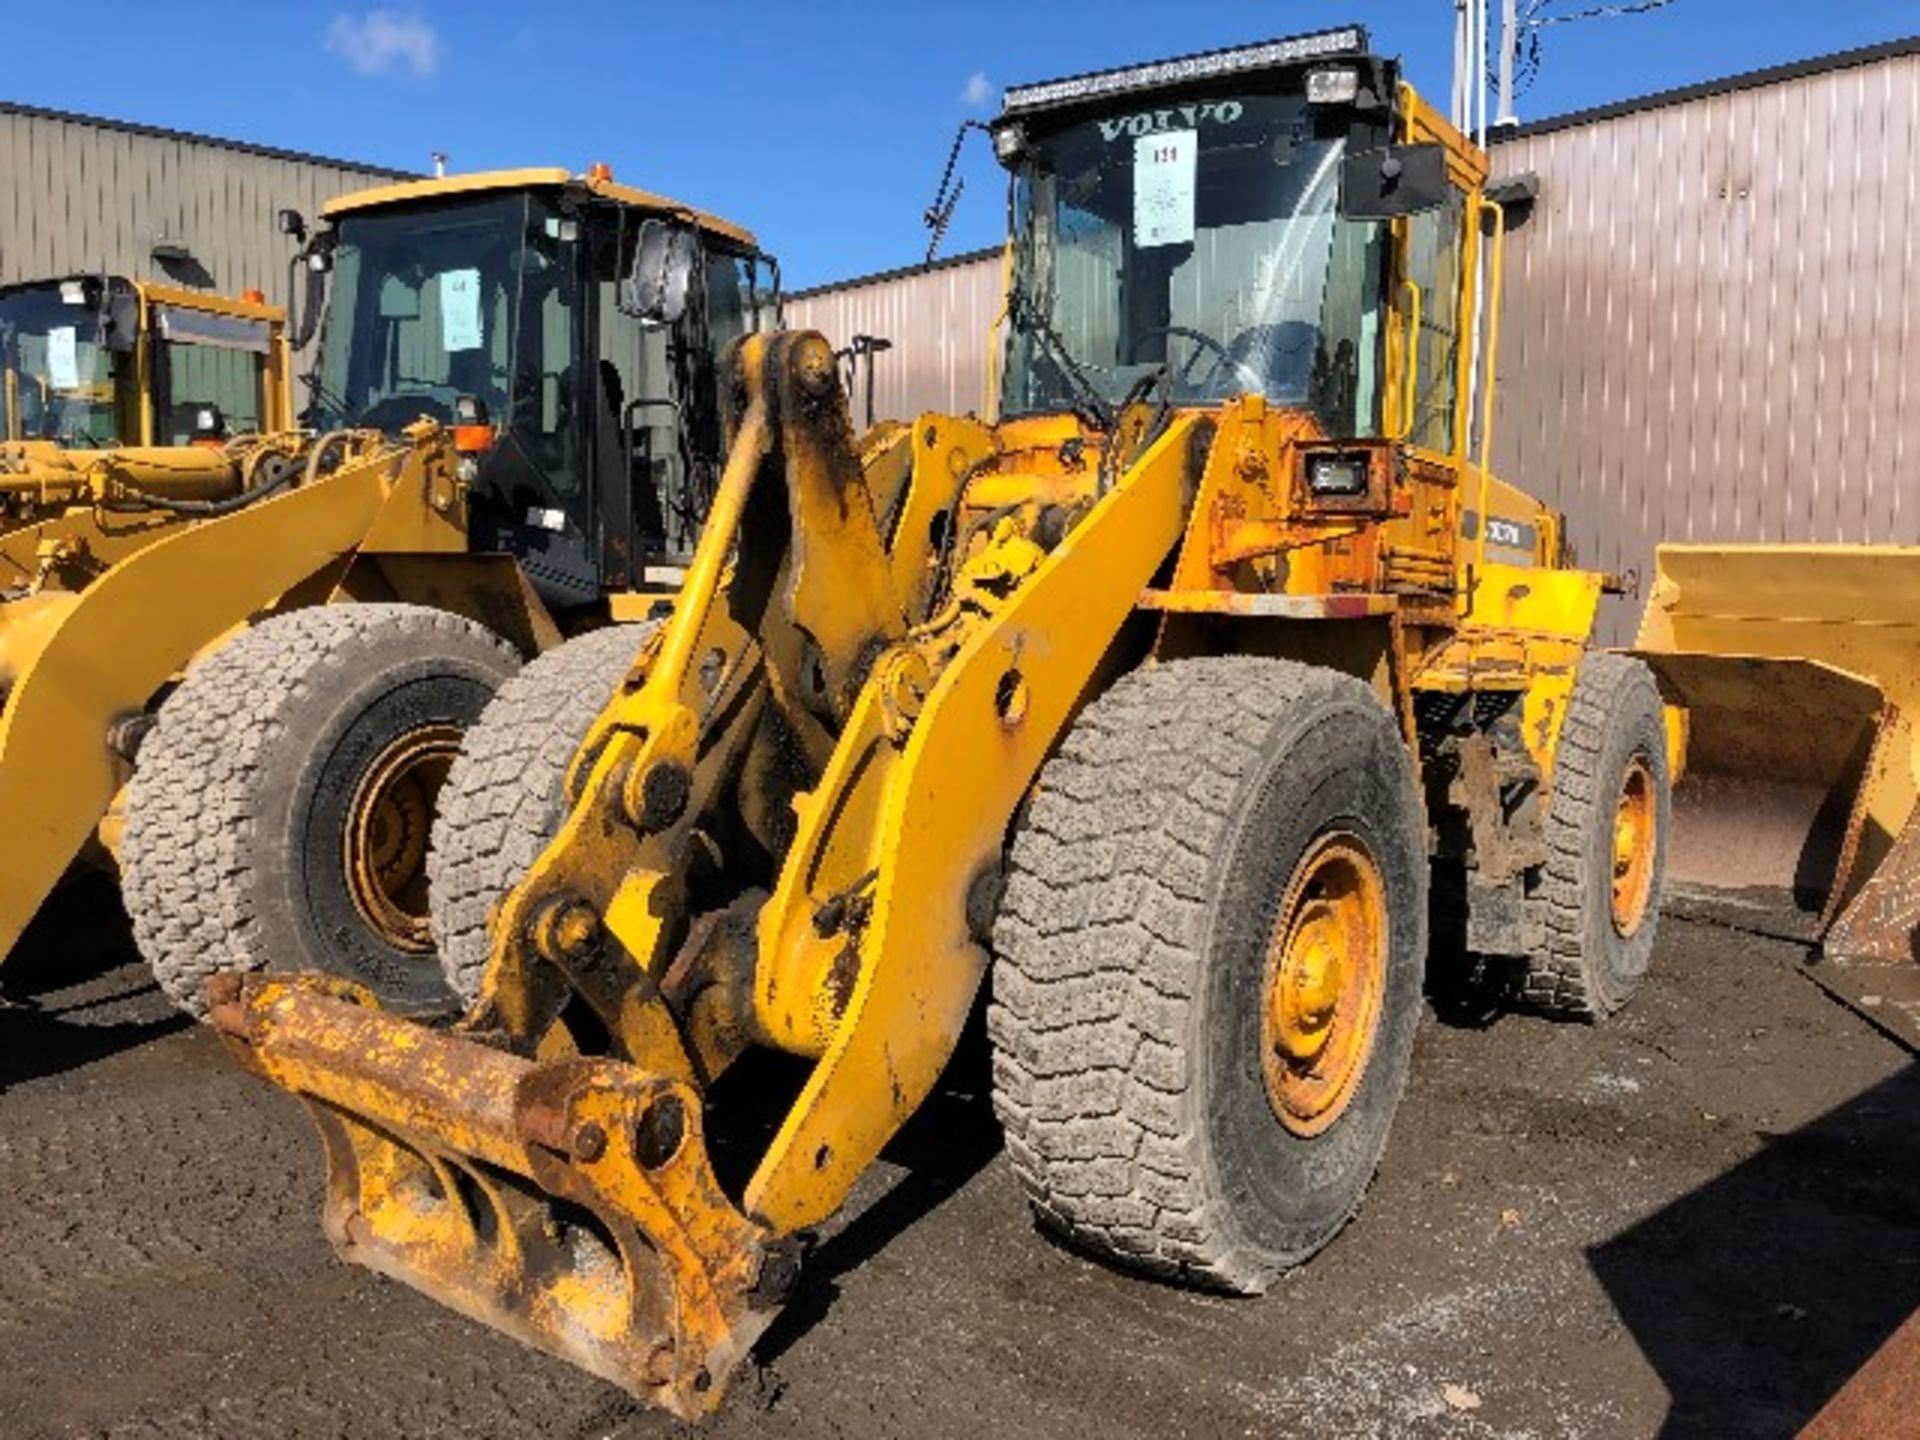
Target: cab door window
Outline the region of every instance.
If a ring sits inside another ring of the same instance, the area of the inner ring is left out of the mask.
[[[267,322],[164,305],[154,306],[156,352],[154,395],[155,443],[177,445],[205,437],[198,424],[204,412],[217,411],[222,436],[259,432],[263,428],[271,333]]]
[[[1415,447],[1443,455],[1454,455],[1458,447],[1458,383],[1461,339],[1463,203],[1457,192],[1444,207],[1408,219],[1407,254],[1408,278],[1420,288],[1421,296],[1413,419],[1409,440]]]

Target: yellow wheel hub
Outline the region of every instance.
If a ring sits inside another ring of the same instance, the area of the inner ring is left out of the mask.
[[[1290,1132],[1309,1137],[1324,1132],[1340,1117],[1358,1087],[1374,1047],[1384,992],[1388,930],[1384,883],[1370,851],[1358,837],[1340,832],[1319,838],[1295,867],[1267,947],[1261,1027],[1262,1062],[1269,1101],[1278,1119]]]
[[[362,778],[350,802],[344,844],[344,865],[349,891],[362,917],[386,942],[407,953],[427,955],[432,950],[428,922],[426,859],[434,805],[461,740],[461,730],[451,726],[426,726],[400,737],[378,756]]]
[[[1643,923],[1650,905],[1657,848],[1657,795],[1654,777],[1642,758],[1636,755],[1627,767],[1616,806],[1612,837],[1611,906],[1614,928],[1623,937],[1631,937]]]

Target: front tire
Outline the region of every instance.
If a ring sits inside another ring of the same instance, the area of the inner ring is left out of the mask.
[[[449,776],[434,820],[428,865],[430,906],[445,984],[465,1006],[477,997],[490,951],[488,924],[492,911],[539,857],[567,815],[564,779],[572,759],[601,710],[611,698],[658,622],[615,625],[574,638],[539,656],[505,684],[470,731]]]
[[[1560,734],[1546,832],[1549,852],[1541,892],[1546,904],[1547,943],[1544,952],[1530,960],[1522,996],[1530,1008],[1576,1018],[1599,1019],[1625,1005],[1646,975],[1655,941],[1670,830],[1670,773],[1661,700],[1653,674],[1643,662],[1618,654],[1594,651],[1583,659]]]
[[[1233,656],[1166,663],[1127,676],[1085,710],[1040,778],[1011,850],[1009,882],[997,923],[989,1033],[994,1045],[995,1098],[1014,1168],[1040,1220],[1082,1246],[1134,1268],[1230,1291],[1256,1292],[1325,1245],[1357,1209],[1378,1162],[1405,1082],[1421,1000],[1427,933],[1427,862],[1411,760],[1394,718],[1363,683],[1343,674],[1284,661]]]
[[[430,608],[400,603],[320,607],[271,618],[229,642],[193,668],[160,709],[130,782],[122,850],[122,888],[137,942],[163,990],[182,1010],[204,1019],[206,980],[218,970],[326,970],[366,984],[386,1005],[426,1013],[447,1007],[428,927],[425,866],[428,831],[437,795],[464,732],[520,659],[510,645],[469,620]]]

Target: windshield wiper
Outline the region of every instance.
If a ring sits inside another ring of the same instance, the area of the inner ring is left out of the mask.
[[[1110,436],[1116,424],[1116,410],[1105,398],[1079,362],[1070,354],[1058,333],[1025,292],[1016,290],[1010,306],[1010,318],[1016,329],[1034,336],[1079,395],[1073,413],[1093,428]]]

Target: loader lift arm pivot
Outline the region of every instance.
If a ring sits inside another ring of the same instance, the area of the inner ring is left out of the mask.
[[[1049,552],[1009,526],[933,605],[905,548],[932,542],[905,529],[883,540],[826,340],[808,333],[744,339],[727,357],[729,460],[680,602],[590,731],[568,779],[573,808],[557,836],[494,916],[492,952],[475,1006],[451,1033],[434,1033],[384,1014],[338,983],[307,976],[223,981],[215,1019],[242,1060],[307,1100],[328,1146],[328,1232],[344,1253],[684,1415],[705,1414],[792,1281],[799,1234],[828,1217],[937,1080],[968,1013],[988,958],[968,920],[973,888],[996,871],[1014,811],[1140,596],[1178,544],[1199,456],[1194,416],[1170,424]],[[722,1193],[702,1142],[702,1091],[751,1042],[812,1059],[811,1073],[738,1199]],[[918,447],[906,510],[949,507],[989,451],[989,437],[958,426],[896,435],[891,444]],[[764,793],[764,752],[784,742],[808,774],[790,793]],[[766,861],[729,866],[727,889],[700,875],[700,857],[721,850]]]

